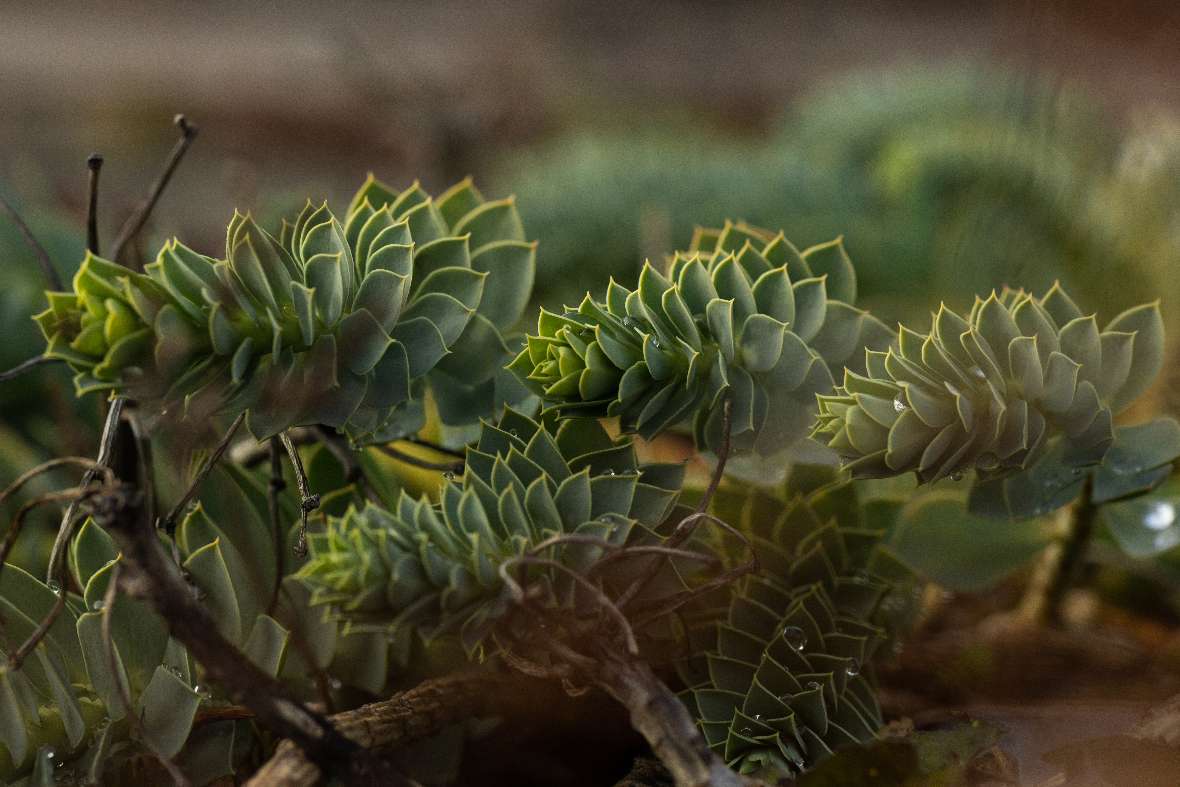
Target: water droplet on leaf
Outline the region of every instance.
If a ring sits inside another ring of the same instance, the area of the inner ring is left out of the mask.
[[[799,626],[786,626],[782,633],[783,640],[796,652],[801,652],[806,645],[807,639],[805,632]]]
[[[909,409],[902,392],[899,392],[893,400],[893,408],[898,413],[904,412]]]
[[[455,481],[455,472],[447,470],[443,474],[444,480],[449,481]]]
[[[1144,515],[1143,522],[1146,527],[1152,530],[1160,531],[1165,530],[1174,524],[1176,517],[1176,511],[1173,504],[1165,501],[1152,503]]]
[[[855,677],[860,674],[860,663],[854,658],[846,665],[845,672],[848,677]]]
[[[55,580],[48,580],[47,586],[50,591],[56,595],[60,594],[62,590],[61,586],[59,582]]]
[[[91,609],[96,612],[101,612],[105,606],[105,602],[101,599],[97,599],[91,603]]]

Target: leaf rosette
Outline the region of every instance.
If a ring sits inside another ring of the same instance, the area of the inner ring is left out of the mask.
[[[842,456],[855,477],[879,477],[914,471],[923,483],[957,476],[975,468],[983,480],[1001,477],[1032,465],[1059,438],[1062,464],[1077,468],[1101,462],[1114,438],[1113,418],[1151,385],[1163,362],[1163,324],[1157,301],[1127,310],[1100,329],[1094,315],[1085,315],[1058,284],[1041,297],[1012,289],[977,300],[966,319],[942,305],[927,335],[900,326],[897,345],[886,352],[867,352],[867,374],[846,371],[843,384],[834,394],[819,396],[819,417],[815,432]]]
[[[76,372],[77,393],[106,390],[165,405],[178,401],[200,413],[248,411],[251,431],[261,439],[294,425],[316,423],[341,428],[357,441],[385,441],[415,431],[424,420],[422,398],[431,375],[445,416],[467,423],[492,410],[498,366],[511,354],[500,332],[518,319],[532,285],[534,245],[526,242],[512,200],[488,201],[466,180],[435,200],[416,185],[398,194],[370,178],[358,193],[343,223],[324,205],[309,204],[275,239],[249,217],[236,213],[228,228],[224,261],[204,256],[173,239],[142,274],[89,254],[75,277],[73,293],[49,293],[49,308],[36,318],[48,342],[46,356],[66,361]],[[448,375],[458,367],[470,372],[458,383]]]
[[[696,654],[682,665],[682,675],[689,687],[681,696],[698,720],[707,742],[734,770],[770,781],[798,775],[842,745],[872,741],[883,722],[876,696],[873,662],[913,615],[913,576],[882,544],[903,502],[892,500],[859,501],[855,487],[847,483],[833,483],[826,468],[795,467],[783,497],[755,489],[719,513],[737,522],[759,558],[762,572],[746,578],[722,608],[715,624],[696,629],[691,650]]]
[[[634,292],[612,281],[602,303],[587,295],[578,307],[556,314],[542,310],[536,332],[510,366],[531,389],[559,411],[581,415],[618,416],[623,429],[648,438],[685,422],[692,422],[698,445],[716,452],[722,443],[723,397],[732,396],[731,439],[736,450],[772,456],[808,434],[816,395],[832,389],[832,368],[842,365],[863,347],[887,344],[890,332],[875,318],[852,305],[856,295],[855,273],[840,239],[799,252],[783,235],[731,222],[720,230],[698,230],[689,251],[674,254],[666,275],[646,263]]]
[[[395,507],[388,510],[372,503],[329,520],[326,531],[309,535],[310,560],[298,574],[312,589],[312,603],[330,606],[348,630],[384,632],[408,653],[418,634],[429,640],[456,633],[469,653],[481,652],[508,605],[503,570],[508,562],[530,552],[544,541],[567,534],[595,539],[552,546],[543,556],[559,563],[522,565],[524,583],[541,582],[555,605],[575,603],[575,587],[568,574],[583,572],[612,547],[659,539],[658,530],[678,498],[683,465],[639,465],[630,440],[613,440],[595,420],[567,419],[553,432],[510,408],[497,424],[484,422],[478,442],[467,450],[466,469],[461,480],[445,478],[439,505],[402,493]]]

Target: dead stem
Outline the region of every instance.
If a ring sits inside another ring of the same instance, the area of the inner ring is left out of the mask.
[[[170,152],[162,171],[153,184],[147,197],[121,227],[112,246],[109,258],[117,262],[126,245],[137,236],[142,229],[180,162],[197,135],[198,128],[187,121],[183,114],[177,114],[174,119],[174,124],[180,129],[181,135]],[[139,269],[138,263],[132,267]]]

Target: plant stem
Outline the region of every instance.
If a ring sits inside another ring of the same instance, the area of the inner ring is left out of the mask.
[[[647,740],[652,750],[671,774],[677,787],[740,787],[748,782],[727,767],[709,748],[686,707],[654,674],[646,664],[607,655],[597,673],[595,682],[624,706],[630,713],[632,726]]]
[[[87,250],[96,255],[100,253],[97,219],[97,204],[99,175],[104,161],[103,156],[95,152],[87,160],[89,175],[88,181],[87,220]]]
[[[1062,509],[1055,515],[1059,534],[1057,540],[1046,548],[1036,568],[1018,610],[1018,618],[1026,623],[1034,625],[1057,624],[1061,622],[1061,606],[1065,596],[1076,581],[1084,563],[1093,532],[1097,510],[1091,499],[1091,482],[1087,479],[1080,496],[1071,506]]]
[[[474,718],[490,716],[533,716],[539,708],[562,701],[549,683],[507,675],[477,672],[457,674],[432,680],[387,699],[334,715],[330,719],[338,731],[356,743],[377,754],[385,753],[433,734],[455,723]],[[318,783],[323,773],[301,750],[289,741],[282,741],[271,758],[247,783],[245,787],[305,787]]]
[[[118,260],[126,244],[136,237],[145,224],[185,153],[196,137],[197,127],[187,121],[183,114],[177,114],[174,119],[174,124],[181,130],[181,135],[171,150],[161,173],[153,184],[147,197],[121,227],[117,236],[112,245],[109,258],[114,261]],[[134,268],[141,267],[137,259]]]

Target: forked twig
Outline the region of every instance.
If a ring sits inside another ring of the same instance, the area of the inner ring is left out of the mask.
[[[110,259],[117,261],[126,244],[138,235],[142,229],[184,155],[196,137],[198,129],[196,125],[190,124],[182,113],[174,117],[174,124],[181,130],[181,135],[170,152],[162,171],[153,184],[147,197],[121,227],[111,248]]]
[[[159,525],[170,537],[177,527],[177,521],[196,494],[201,485],[222,457],[234,435],[240,427],[245,418],[245,412],[241,412],[234,420],[214,450],[204,461],[183,495],[171,509]]]
[[[628,653],[638,657],[639,649],[635,635],[627,619],[611,599],[598,587],[590,582],[581,574],[556,560],[529,555],[520,555],[506,561],[499,566],[499,574],[518,604],[525,600],[524,589],[511,577],[511,569],[517,565],[546,565],[567,575],[578,585],[588,592],[597,605],[613,619],[623,637]]]
[[[23,473],[6,488],[0,492],[0,506],[28,483],[37,477],[60,467],[73,465],[80,466],[88,470],[92,469],[103,475],[105,480],[110,484],[113,480],[113,474],[110,468],[100,465],[94,460],[85,457],[67,456],[49,460]]]
[[[95,467],[110,468],[114,443],[125,401],[121,396],[112,401],[105,420],[97,459],[94,466],[84,474],[79,486],[85,487],[91,484],[100,471]],[[65,511],[51,551],[47,574],[47,581],[59,581],[58,577],[64,576],[64,562],[68,545],[73,535],[76,522],[76,500]]]

